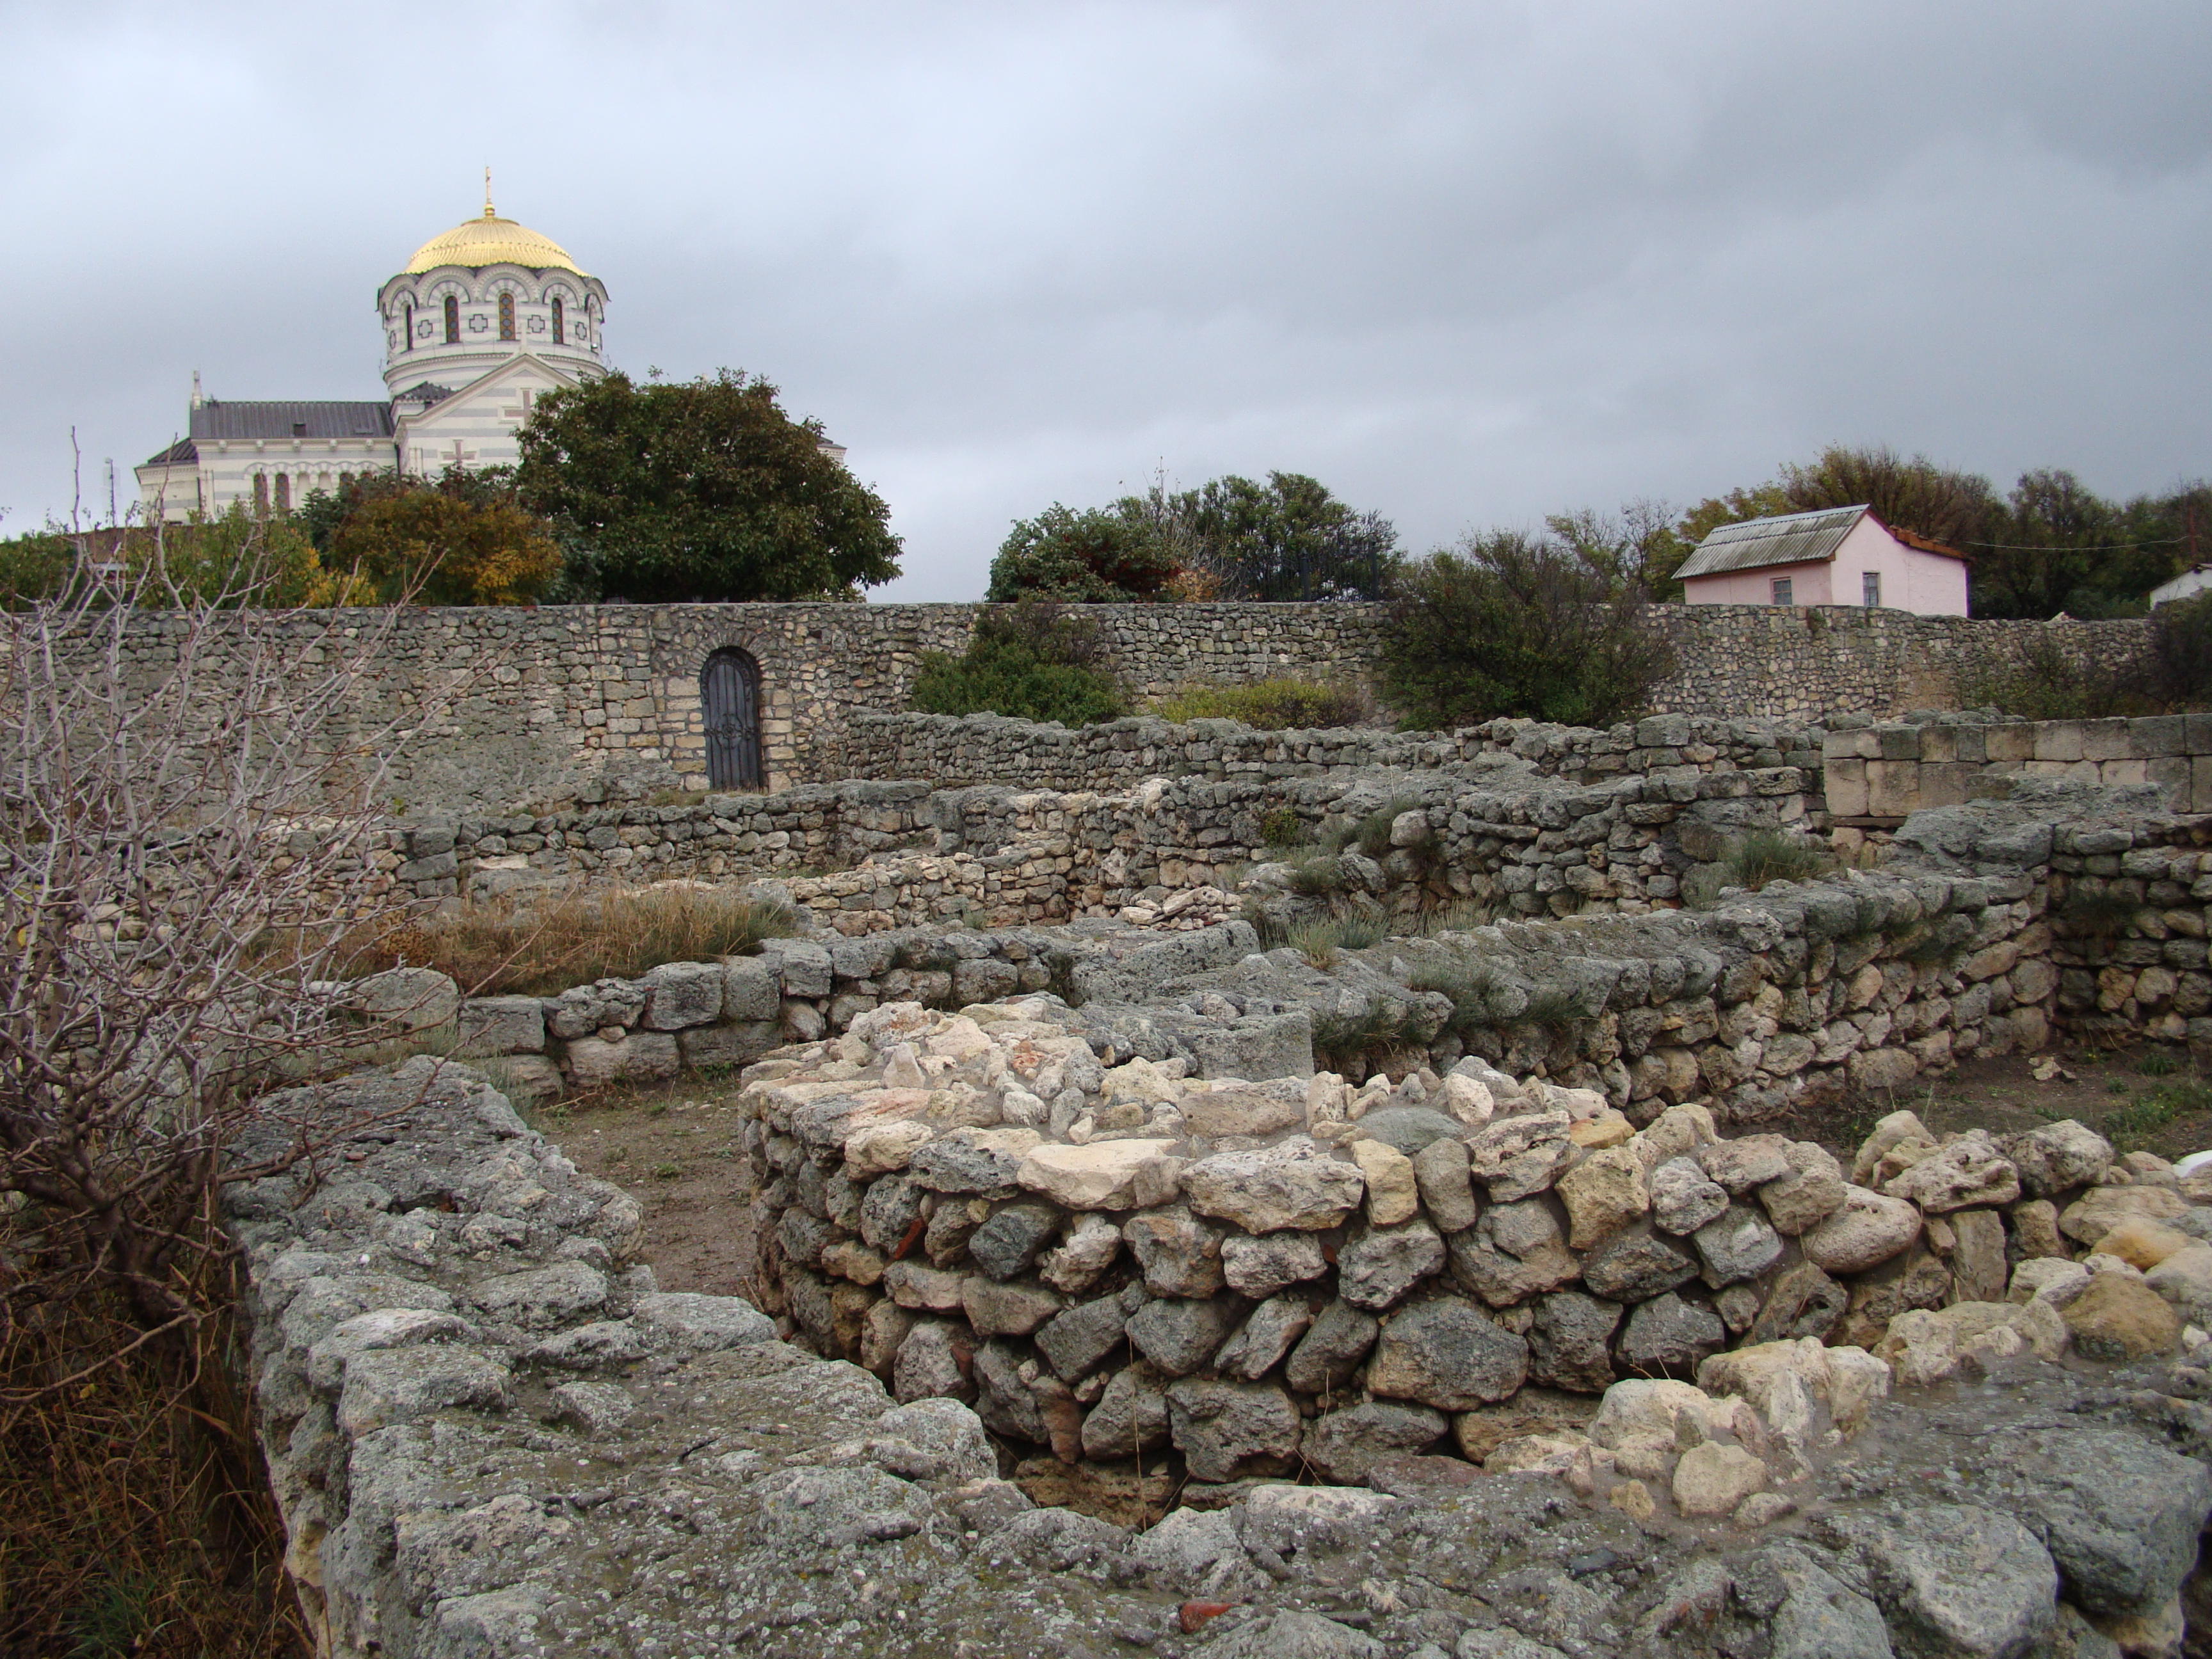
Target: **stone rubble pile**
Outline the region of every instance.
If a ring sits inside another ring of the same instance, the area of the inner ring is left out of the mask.
[[[947,1014],[894,1003],[862,1014],[842,1037],[787,1050],[748,1069],[738,1104],[760,1185],[754,1218],[772,1311],[817,1352],[860,1363],[902,1400],[968,1400],[993,1432],[1071,1463],[1176,1455],[1194,1483],[1220,1483],[1306,1468],[1327,1481],[1360,1482],[1382,1460],[1448,1448],[1490,1468],[1556,1466],[1635,1512],[1658,1496],[1683,1514],[1733,1513],[1808,1452],[1814,1424],[1847,1428],[1897,1376],[1923,1384],[2021,1354],[2137,1359],[2203,1344],[2212,1313],[2212,1180],[2189,1176],[2065,1121],[1995,1141],[1983,1131],[1936,1138],[1909,1112],[1885,1117],[1848,1169],[1818,1145],[1766,1133],[1723,1139],[1705,1106],[1672,1105],[1639,1129],[1597,1092],[1510,1077],[1477,1058],[1403,1079],[1190,1078],[1182,1062],[1104,1064],[1057,999],[1036,995]],[[1767,1427],[1730,1431],[1725,1410],[1694,1434],[1577,1408],[1627,1377],[1634,1397],[1678,1401],[1689,1381],[1754,1400]],[[1786,1352],[1802,1374],[1775,1407],[1763,1367]]]

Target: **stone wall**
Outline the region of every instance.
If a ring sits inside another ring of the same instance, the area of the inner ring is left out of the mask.
[[[698,678],[708,655],[726,646],[750,651],[763,670],[764,750],[771,788],[886,771],[883,744],[921,742],[914,733],[856,728],[854,716],[901,710],[926,650],[959,651],[971,636],[976,606],[817,604],[410,610],[399,614],[361,700],[365,726],[418,705],[441,709],[423,738],[392,759],[392,793],[410,808],[512,810],[525,805],[706,787]],[[1885,715],[1956,702],[1961,676],[1978,665],[2014,662],[2040,638],[2108,662],[2142,649],[2142,623],[2000,623],[1841,608],[1664,606],[1652,614],[1676,646],[1680,665],[1654,701],[1659,711],[1806,725],[1842,710]],[[1371,671],[1383,608],[1359,604],[1096,606],[1089,611],[1106,636],[1108,661],[1140,698],[1192,680],[1244,681],[1275,674],[1320,678],[1363,678]],[[132,669],[142,676],[163,672],[182,625],[175,617],[148,611],[133,625]],[[303,650],[322,644],[313,618],[298,623]],[[1113,780],[1083,774],[1079,764],[1067,787]],[[1017,781],[979,771],[975,781]]]
[[[1825,734],[1820,728],[1717,717],[1663,716],[1597,730],[1522,720],[1499,720],[1448,732],[1397,732],[1367,726],[1285,732],[1261,732],[1230,721],[1171,722],[1140,717],[1073,729],[985,714],[963,717],[901,714],[861,715],[851,721],[836,763],[853,778],[928,778],[942,787],[996,783],[1021,789],[1091,790],[1121,788],[1154,776],[1270,780],[1376,770],[1446,769],[1501,754],[1527,762],[1540,773],[1584,781],[1678,768],[1723,771],[1789,765],[1817,769]]]
[[[2212,714],[2033,721],[1957,716],[1881,725],[1848,716],[1833,720],[1822,742],[1827,808],[1836,819],[1899,819],[1917,811],[1959,804],[1983,794],[2002,795],[2013,778],[2057,778],[2108,787],[2153,784],[2174,811],[2212,811]]]
[[[2148,625],[2140,620],[2026,622],[1923,616],[1887,609],[1684,605],[1654,607],[1650,615],[1676,651],[1677,670],[1653,696],[1654,709],[1813,722],[1840,712],[1892,717],[1916,709],[1954,708],[1977,701],[1981,681],[2021,667],[2038,644],[2050,643],[2077,661],[2099,668],[2123,668],[2148,649]]]

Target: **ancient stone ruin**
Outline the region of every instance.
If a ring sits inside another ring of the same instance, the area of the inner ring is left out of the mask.
[[[364,1006],[406,1011],[429,1054],[287,1098],[335,1138],[318,1169],[237,1188],[231,1221],[252,1264],[258,1408],[300,1582],[332,1655],[1318,1655],[1375,1659],[2181,1654],[2212,1480],[2212,1182],[2063,1121],[2012,1135],[1932,1133],[1900,1092],[1860,1144],[1831,1152],[1788,1127],[1805,1107],[1901,1090],[1970,1054],[2039,1050],[2060,1033],[2212,1041],[2212,825],[2153,779],[1922,779],[1955,799],[1862,830],[1880,857],[1750,891],[1716,879],[1744,834],[1832,834],[1829,732],[1671,717],[1600,734],[1527,726],[1425,739],[1184,729],[1075,753],[1058,729],[898,718],[874,738],[939,756],[937,782],[850,782],[661,807],[633,804],[397,826],[373,863],[426,901],[625,879],[750,883],[798,906],[801,931],[751,953],[530,997],[465,999],[442,976],[404,968],[362,989]],[[750,1299],[661,1290],[642,1251],[640,1202],[580,1173],[515,1108],[690,1068],[726,1072],[754,1196],[728,1218],[757,1253]],[[1029,746],[1059,757],[1048,791],[960,780]]]

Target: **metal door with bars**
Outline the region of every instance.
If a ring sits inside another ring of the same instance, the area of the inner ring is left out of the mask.
[[[709,785],[714,789],[759,789],[764,783],[759,717],[761,684],[758,665],[748,653],[733,647],[713,652],[702,670],[701,684]]]

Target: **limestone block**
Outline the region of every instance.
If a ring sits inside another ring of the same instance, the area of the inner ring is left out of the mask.
[[[1854,1185],[1847,1185],[1843,1207],[1800,1237],[1800,1245],[1807,1259],[1832,1275],[1862,1273],[1905,1251],[1922,1233],[1922,1213],[1911,1202]]]
[[[641,1023],[648,1030],[667,1031],[712,1024],[720,1017],[726,969],[718,963],[672,963],[652,968],[637,982],[646,990],[646,1003]]]
[[[1252,1152],[1219,1154],[1189,1164],[1182,1171],[1182,1190],[1194,1212],[1233,1222],[1250,1234],[1262,1234],[1287,1230],[1325,1231],[1340,1224],[1362,1200],[1365,1182],[1356,1165],[1332,1158],[1307,1139],[1298,1136],[1272,1147]]]
[[[664,1081],[676,1077],[681,1066],[676,1038],[665,1033],[631,1032],[615,1042],[595,1037],[580,1038],[566,1043],[562,1059],[573,1085],[580,1091],[604,1088],[618,1085]]]
[[[1378,1139],[1363,1139],[1353,1141],[1350,1149],[1366,1185],[1368,1218],[1376,1227],[1389,1227],[1410,1219],[1420,1208],[1413,1162],[1398,1149]]]
[[[1631,1147],[1620,1146],[1591,1153],[1558,1178],[1555,1187],[1570,1215],[1569,1248],[1577,1250],[1594,1249],[1650,1211],[1650,1199],[1644,1168],[1639,1155]]]
[[[538,998],[517,995],[476,998],[465,1000],[459,1005],[457,1058],[467,1059],[489,1056],[543,1053],[545,1044],[545,1021],[543,1004]]]
[[[1033,1144],[1014,1173],[1017,1184],[1069,1209],[1116,1212],[1161,1205],[1174,1198],[1188,1167],[1183,1160],[1166,1155],[1171,1140],[1134,1139],[1097,1141],[1080,1146],[1049,1143]]]

